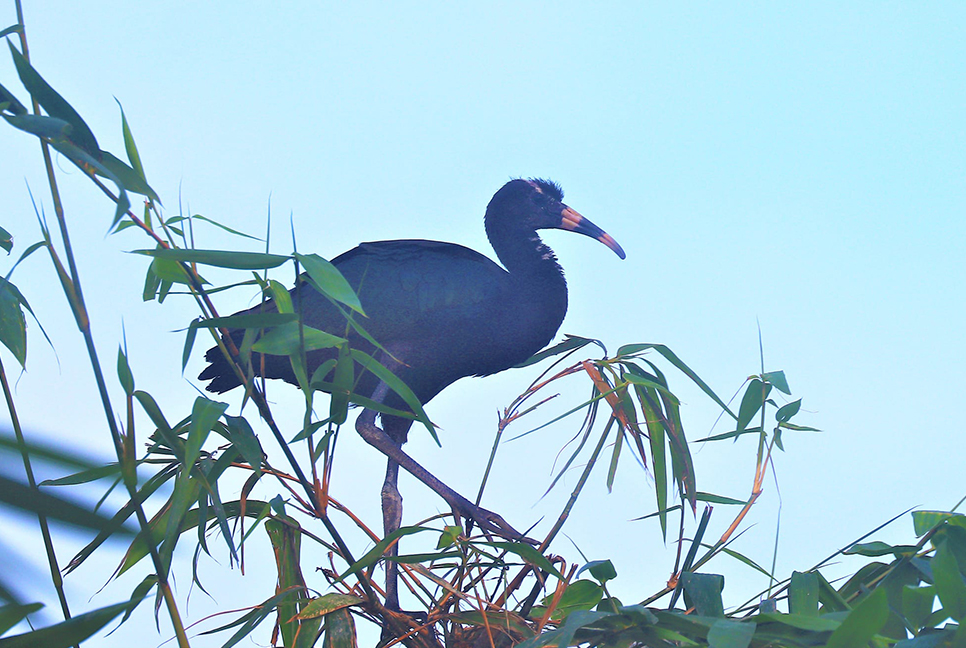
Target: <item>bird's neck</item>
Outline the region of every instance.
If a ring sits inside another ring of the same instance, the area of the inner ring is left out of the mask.
[[[494,244],[494,249],[498,257],[518,286],[519,293],[527,302],[544,310],[552,310],[559,327],[567,308],[567,288],[563,272],[552,250],[542,241],[537,233],[533,230],[510,237],[506,237],[498,244]]]

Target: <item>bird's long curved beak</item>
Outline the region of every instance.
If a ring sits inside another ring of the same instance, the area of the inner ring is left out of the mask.
[[[588,219],[569,207],[564,207],[561,213],[561,221],[560,228],[582,234],[588,236],[597,240],[605,245],[617,254],[621,259],[625,259],[626,256],[624,251],[614,238],[602,230]]]

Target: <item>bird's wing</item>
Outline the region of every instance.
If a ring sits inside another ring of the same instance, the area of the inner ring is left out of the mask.
[[[450,243],[420,240],[400,240],[364,243],[332,261],[358,293],[368,317],[358,320],[378,340],[411,339],[415,337],[431,337],[458,323],[481,317],[499,301],[500,288],[509,280],[507,272],[488,258],[468,248]]]

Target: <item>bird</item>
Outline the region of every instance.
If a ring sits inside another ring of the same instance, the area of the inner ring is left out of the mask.
[[[516,178],[505,183],[488,202],[484,219],[485,231],[500,264],[478,252],[458,244],[418,239],[365,242],[330,261],[357,293],[366,316],[356,318],[380,347],[347,325],[346,313],[321,294],[303,277],[291,291],[292,303],[306,326],[347,337],[349,346],[371,355],[404,382],[423,405],[463,376],[489,376],[520,364],[552,342],[567,313],[568,295],[565,277],[553,251],[539,237],[537,230],[556,229],[571,231],[598,240],[624,260],[625,253],[615,239],[563,202],[563,188],[551,180]],[[400,465],[435,491],[459,514],[474,521],[483,531],[517,540],[522,537],[498,515],[476,506],[434,477],[401,449],[414,419],[383,414],[377,426],[375,409],[364,409],[355,423],[360,435],[389,458],[382,493],[384,531],[388,535],[401,525],[402,503],[396,484]],[[209,392],[224,393],[242,384],[220,347],[213,347],[204,355],[209,364],[199,376]],[[409,411],[404,399],[373,373],[360,367],[356,371],[353,391],[384,406]],[[298,384],[288,356],[252,354],[250,368],[256,375]],[[335,349],[320,349],[306,353],[307,374],[311,377],[318,367],[339,354]],[[399,607],[392,561],[387,562],[387,607]],[[267,301],[240,314],[276,311],[273,302]],[[245,332],[238,328],[228,332],[238,347]]]

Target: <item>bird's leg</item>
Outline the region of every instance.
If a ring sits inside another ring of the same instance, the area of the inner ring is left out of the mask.
[[[362,438],[389,458],[390,463],[395,462],[435,492],[447,502],[457,514],[474,521],[485,534],[491,534],[511,540],[529,541],[497,514],[477,506],[450,488],[415,461],[383,430],[375,424],[376,411],[367,409],[356,420],[356,429]],[[372,399],[381,403],[388,392],[386,384],[381,382],[372,395]],[[392,466],[387,472],[387,485],[389,480]]]
[[[388,458],[386,474],[381,493],[384,528],[384,538],[389,536],[400,528],[402,519],[402,498],[397,488],[399,464],[393,458]],[[392,559],[398,556],[398,542],[390,548],[387,556],[386,569],[386,598],[385,607],[395,611],[399,611],[398,588],[398,564]],[[405,439],[412,421],[404,419],[391,419],[383,418],[382,422],[383,428],[389,438],[400,448]]]
[[[387,464],[386,477],[381,491],[384,528],[384,538],[400,528],[402,516],[402,498],[397,488],[398,472],[398,464],[390,457]],[[399,611],[398,586],[398,564],[392,559],[398,556],[398,542],[388,550],[386,566],[386,597],[385,606],[394,611]]]

